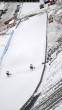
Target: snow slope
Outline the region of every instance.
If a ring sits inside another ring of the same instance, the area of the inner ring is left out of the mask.
[[[27,101],[34,91],[40,79],[42,73],[43,67],[42,62],[44,62],[45,56],[45,52],[46,34],[46,14],[42,15],[37,15],[21,23],[15,31],[13,35],[12,40],[11,42],[8,50],[4,57],[0,69],[1,67],[0,74],[0,110],[17,110],[21,107],[22,107],[25,102]],[[35,68],[32,72],[29,68],[29,65],[32,64],[36,67]],[[12,75],[8,78],[5,73],[8,69]]]
[[[22,15],[29,14],[35,12],[39,9],[40,2],[35,3],[31,2],[32,3],[25,2],[27,3],[23,3],[23,6],[21,11],[21,15],[24,14]]]

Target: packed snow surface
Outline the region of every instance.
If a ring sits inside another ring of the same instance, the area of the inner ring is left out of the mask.
[[[34,91],[40,79],[44,65],[42,63],[44,62],[45,58],[45,52],[46,34],[46,14],[42,14],[44,15],[37,15],[21,23],[20,24],[17,29],[15,29],[10,45],[7,52],[6,53],[4,57],[1,65],[0,78],[0,110],[17,110],[21,108],[26,101],[27,101]],[[32,72],[29,67],[30,64],[34,64],[32,65],[36,67],[35,68]],[[11,74],[11,76],[9,77],[6,76],[6,72],[8,69]]]
[[[35,12],[39,9],[41,8],[39,8],[40,2],[35,3],[31,2],[33,3],[23,3],[21,12],[21,16],[23,14],[24,15],[25,14],[29,14]]]

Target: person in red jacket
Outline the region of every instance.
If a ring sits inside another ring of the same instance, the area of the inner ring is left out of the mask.
[[[55,0],[48,0],[50,1],[50,5],[51,5],[55,4]]]

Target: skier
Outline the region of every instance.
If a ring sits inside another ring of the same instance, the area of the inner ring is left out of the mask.
[[[6,71],[6,75],[9,77],[11,74],[9,71]]]
[[[30,64],[30,68],[32,71],[35,67],[34,68],[32,64]]]

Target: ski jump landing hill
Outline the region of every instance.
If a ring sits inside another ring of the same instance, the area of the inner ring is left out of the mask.
[[[10,45],[3,59],[1,64],[0,77],[0,109],[3,110],[17,110],[21,108],[24,104],[30,97],[33,93],[38,84],[39,81],[43,70],[44,65],[42,64],[45,60],[45,54],[46,36],[46,14],[40,15],[42,14],[39,14],[23,22],[21,22],[17,28],[18,29],[15,29],[13,36],[11,40]],[[29,65],[32,64],[36,67],[35,68],[32,72],[29,68]],[[6,71],[9,70],[11,74],[12,75],[8,78],[6,75]]]

